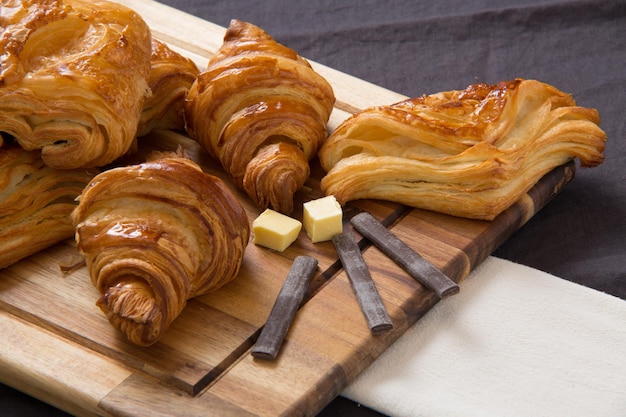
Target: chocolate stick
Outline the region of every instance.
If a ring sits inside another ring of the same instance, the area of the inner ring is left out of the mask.
[[[304,296],[318,263],[317,259],[307,256],[296,257],[279,293],[272,309],[258,339],[253,348],[251,353],[255,358],[271,360],[275,359]]]
[[[345,270],[348,276],[359,303],[368,323],[370,330],[374,335],[392,329],[393,325],[385,307],[374,284],[371,276],[362,256],[359,248],[352,234],[348,233],[344,233],[333,236],[333,242]]]
[[[426,287],[432,290],[440,298],[455,294],[459,292],[459,286],[431,263],[421,256],[402,241],[371,215],[365,211],[351,218],[351,224],[364,236],[374,243],[379,249],[411,275],[415,279]]]

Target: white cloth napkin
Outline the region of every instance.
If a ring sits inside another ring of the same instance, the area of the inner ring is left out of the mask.
[[[390,416],[465,417],[493,417],[613,417],[626,416],[626,301],[531,268],[490,256],[462,283],[460,293],[441,301],[386,351],[351,384],[341,395]]]

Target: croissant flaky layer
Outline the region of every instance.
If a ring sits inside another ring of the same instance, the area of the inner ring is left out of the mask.
[[[128,151],[134,142],[144,101],[149,92],[148,81],[151,58],[151,34],[147,25],[137,13],[119,4],[104,1],[70,0],[8,0],[2,2],[0,46],[0,130],[9,133],[27,150],[41,149],[43,161],[51,167],[64,169],[101,166],[111,162]]]
[[[148,83],[151,93],[144,102],[137,132],[137,136],[143,136],[152,130],[161,129],[184,130],[184,101],[189,89],[199,73],[199,69],[192,60],[174,51],[164,43],[152,38],[152,55]]]
[[[195,139],[214,157],[219,160],[239,188],[243,189],[260,208],[270,207],[285,214],[293,210],[293,195],[309,177],[309,162],[315,155],[327,135],[326,126],[335,101],[334,93],[329,83],[313,69],[310,64],[293,50],[278,43],[263,30],[249,23],[233,20],[225,35],[223,45],[211,59],[206,70],[199,75],[189,92],[185,106],[186,128],[191,137]]]
[[[113,325],[120,330],[135,344],[146,346],[156,342],[183,309],[188,299],[219,288],[236,277],[242,262],[250,231],[247,215],[240,203],[221,180],[205,173],[191,160],[175,155],[163,155],[158,158],[141,164],[108,170],[94,178],[81,195],[79,205],[72,214],[78,248],[85,256],[92,282],[102,295],[98,304]]]
[[[0,268],[4,268],[26,257],[74,235],[74,229],[69,215],[76,206],[75,198],[82,192],[83,188],[98,172],[92,169],[57,170],[46,166],[41,159],[38,151],[26,151],[14,144],[8,144],[0,149]]]
[[[583,166],[594,166],[602,163],[606,135],[599,126],[599,115],[596,110],[577,106],[573,98],[550,85],[533,80],[516,79],[494,85],[474,84],[463,90],[450,91],[407,100],[393,105],[374,107],[354,115],[342,123],[324,144],[319,153],[321,163],[327,174],[322,178],[321,187],[326,194],[332,194],[342,203],[352,200],[368,198],[387,200],[462,217],[491,220],[514,203],[549,171],[576,157]]]

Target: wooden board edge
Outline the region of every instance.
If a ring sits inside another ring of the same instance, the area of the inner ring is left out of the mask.
[[[15,316],[0,310],[0,331],[3,335],[3,340],[0,346],[0,382],[10,386],[73,415],[88,416],[103,416],[102,410],[98,407],[100,400],[113,390],[134,372],[113,360],[88,349],[81,345],[57,337],[52,333],[26,322]],[[95,369],[105,369],[106,373],[100,373],[95,377],[85,378]]]

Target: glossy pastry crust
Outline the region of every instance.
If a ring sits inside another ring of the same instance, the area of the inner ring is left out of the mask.
[[[137,136],[142,136],[156,129],[184,130],[184,101],[189,90],[199,73],[199,69],[193,61],[168,47],[165,43],[153,38],[150,71],[148,83],[151,93],[144,102],[137,132]]]
[[[188,299],[221,287],[236,277],[241,266],[250,231],[247,215],[238,200],[220,179],[203,172],[198,165],[180,154],[162,154],[145,163],[108,170],[99,175],[86,187],[72,216],[76,231],[77,247],[85,256],[92,283],[102,295],[97,303],[114,327],[121,330],[131,342],[144,347],[155,343],[184,308]]]
[[[185,106],[186,128],[191,137],[195,139],[214,157],[219,160],[238,187],[244,190],[260,209],[269,207],[286,214],[293,210],[293,196],[309,177],[310,171],[309,163],[327,136],[326,126],[335,101],[334,93],[329,83],[313,69],[310,64],[293,50],[278,43],[263,30],[249,23],[233,20],[225,35],[223,45],[209,61],[207,70],[201,73],[189,92]]]
[[[341,124],[325,143],[319,153],[320,161],[327,174],[322,178],[321,187],[326,194],[332,194],[344,205],[347,201],[366,198],[387,200],[462,217],[491,220],[518,200],[546,173],[577,156],[582,166],[594,166],[602,163],[606,135],[599,126],[600,119],[597,110],[577,106],[573,98],[550,85],[533,80],[516,79],[494,85],[482,84],[471,85],[464,90],[456,90],[410,99],[393,105],[374,107],[353,115]]]
[[[0,130],[9,133],[27,150],[40,149],[45,163],[54,168],[96,167],[105,165],[127,152],[134,142],[145,97],[149,94],[148,81],[151,55],[151,36],[149,28],[137,13],[119,4],[97,0],[8,0],[1,3],[0,24]]]
[[[14,144],[5,144],[0,150],[0,268],[6,268],[22,259],[61,241],[74,237],[74,228],[69,215],[77,204],[75,200],[80,194],[85,186],[98,172],[93,169],[56,170],[44,164],[37,151],[26,151]]]

